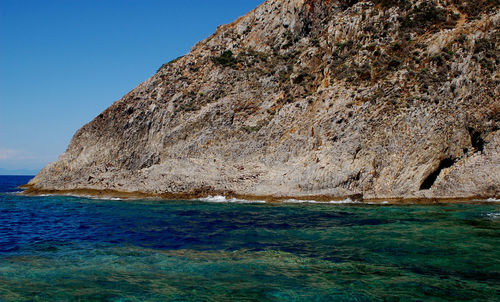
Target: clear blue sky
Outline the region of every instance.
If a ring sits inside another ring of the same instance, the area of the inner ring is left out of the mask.
[[[157,0],[57,0],[0,0],[0,174],[7,169],[23,169],[35,172],[49,162],[54,161],[66,148],[75,131],[137,85],[155,73],[162,64],[188,52],[193,45],[213,33],[218,25],[228,23],[261,4],[265,0],[191,0],[181,1]]]

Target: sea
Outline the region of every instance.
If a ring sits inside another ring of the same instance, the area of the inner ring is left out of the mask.
[[[470,204],[413,205],[370,205],[352,202],[323,203],[291,201],[278,204],[231,199],[215,196],[199,200],[141,200],[97,199],[79,196],[23,196],[18,186],[28,182],[32,176],[0,176],[0,301],[500,301],[500,201],[492,200]]]

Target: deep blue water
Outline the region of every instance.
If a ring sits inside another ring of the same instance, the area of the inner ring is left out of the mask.
[[[471,301],[500,301],[500,207],[499,203],[394,206],[364,205],[210,203],[201,201],[103,200],[65,196],[28,197],[16,194],[18,185],[26,183],[31,177],[0,176],[0,301],[354,301]]]

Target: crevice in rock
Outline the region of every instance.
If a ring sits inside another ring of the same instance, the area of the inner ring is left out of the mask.
[[[475,148],[477,152],[483,152],[484,148],[484,141],[481,136],[481,132],[469,127],[468,130],[470,137],[472,147],[474,147]]]
[[[423,181],[420,187],[420,190],[426,190],[431,188],[440,174],[442,170],[450,167],[454,165],[456,161],[455,159],[451,158],[447,158],[442,160],[436,170],[429,174]]]
[[[141,169],[148,168],[152,166],[160,163],[160,156],[157,154],[152,154],[140,165],[139,169]]]
[[[355,174],[353,174],[349,175],[347,179],[338,185],[344,188],[350,188],[353,184],[358,183],[361,177],[361,171],[359,171]]]

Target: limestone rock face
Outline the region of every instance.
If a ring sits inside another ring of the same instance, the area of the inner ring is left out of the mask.
[[[112,105],[75,134],[68,148],[55,163],[48,164],[29,184],[30,189],[40,191],[85,189],[156,194],[204,194],[219,193],[262,196],[343,196],[356,195],[368,198],[498,197],[500,193],[500,106],[499,39],[500,13],[498,1],[458,1],[454,0],[402,1],[269,0],[231,24],[220,26],[213,35],[195,45],[189,54],[162,66],[157,73]]]

